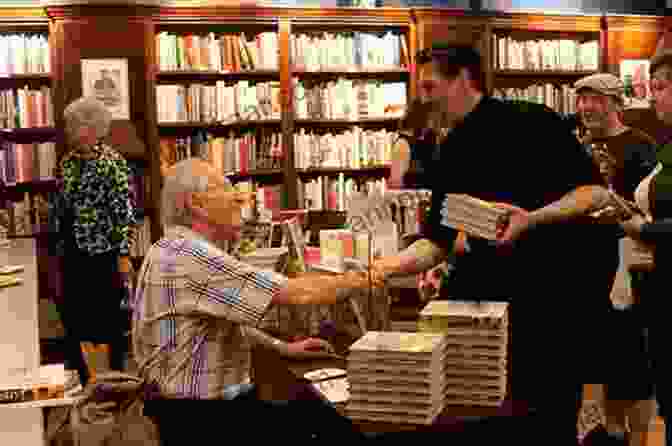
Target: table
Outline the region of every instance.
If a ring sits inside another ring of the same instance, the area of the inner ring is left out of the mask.
[[[259,397],[263,400],[283,400],[312,399],[317,397],[308,390],[309,381],[302,377],[306,372],[323,368],[337,368],[346,369],[346,359],[318,359],[300,360],[281,357],[278,353],[262,346],[253,348],[252,357],[252,379],[257,386]],[[452,406],[446,407],[434,424],[429,426],[423,425],[355,421],[355,425],[363,432],[457,432],[462,431],[469,420],[490,417],[496,418],[503,417],[522,416],[527,413],[524,403],[505,400],[501,406],[496,408],[488,407],[470,407]],[[347,347],[355,340],[349,341],[346,335],[341,335],[331,342],[339,354],[347,353]],[[345,404],[337,404],[336,409],[345,416]]]

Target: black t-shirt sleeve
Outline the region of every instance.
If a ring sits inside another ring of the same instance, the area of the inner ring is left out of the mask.
[[[458,231],[442,224],[443,217],[441,213],[443,206],[443,202],[445,194],[438,191],[433,191],[431,201],[431,207],[423,236],[429,239],[444,249],[449,253],[452,249],[458,234]]]
[[[657,164],[656,149],[654,144],[643,143],[637,144],[633,144],[629,146],[630,156],[632,167],[626,165],[625,180],[625,185],[628,191],[633,193],[641,181],[650,174]]]

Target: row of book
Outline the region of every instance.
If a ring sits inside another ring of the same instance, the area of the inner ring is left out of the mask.
[[[13,235],[26,236],[40,233],[46,230],[48,223],[48,204],[45,196],[41,194],[35,194],[32,200],[30,194],[26,193],[22,200],[14,202],[7,202],[4,214],[7,221],[7,231],[8,235]]]
[[[575,40],[562,39],[556,40],[534,40],[518,41],[509,36],[504,37],[493,36],[493,58],[495,69],[546,70],[573,71],[587,71],[599,69],[599,41],[594,41],[583,42]]]
[[[562,114],[572,114],[576,112],[576,94],[573,87],[567,84],[559,86],[548,84],[539,84],[531,85],[526,88],[512,88],[494,89],[493,96],[503,99],[522,100],[544,104]]]
[[[385,130],[365,130],[359,127],[355,127],[338,133],[319,134],[301,129],[294,135],[294,158],[295,166],[300,169],[315,168],[347,168],[354,169],[371,166],[376,166],[389,164],[391,159],[392,147],[397,137],[397,132]]]
[[[211,32],[206,35],[196,35],[192,34],[184,35],[163,32],[156,35],[157,55],[157,63],[161,71],[199,71],[236,72],[254,70],[278,70],[279,50],[277,32],[263,32],[249,38],[243,34],[227,34],[217,35]]]
[[[5,129],[40,127],[47,127],[54,126],[54,122],[53,103],[50,88],[45,86],[38,90],[29,89],[26,85],[24,88],[13,90],[4,90],[0,91],[0,128]]]
[[[281,133],[263,130],[255,133],[249,132],[239,135],[232,134],[222,137],[214,137],[204,132],[188,137],[167,137],[161,138],[160,145],[162,166],[169,166],[182,160],[194,157],[208,160],[223,174],[237,173],[245,174],[252,170],[269,169],[282,169],[283,150]]]
[[[280,119],[280,83],[275,81],[269,82],[252,83],[248,81],[241,81],[229,86],[225,81],[218,81],[215,85],[193,84],[188,86],[182,85],[160,85],[156,86],[158,122],[214,122],[225,123],[240,120],[257,120]]]
[[[56,148],[54,142],[42,143],[19,144],[6,141],[2,141],[0,148],[0,182],[7,184],[21,183],[44,179],[52,178],[53,176],[56,163]]]
[[[350,197],[357,193],[363,193],[367,195],[378,194],[383,195],[387,188],[385,179],[372,179],[362,182],[358,182],[351,178],[345,178],[345,174],[341,173],[336,177],[321,176],[317,178],[305,182],[301,180],[298,181],[298,189],[299,205],[306,209],[313,210],[328,210],[343,211],[347,210]]]
[[[48,39],[46,35],[40,34],[4,34],[0,36],[0,76],[7,75],[30,74],[50,73],[50,56]]]
[[[319,35],[300,34],[291,36],[290,45],[291,59],[296,69],[308,71],[341,70],[346,71],[350,69],[381,70],[400,67],[409,65],[409,53],[405,35],[386,32],[383,36],[371,33],[354,32],[347,34],[323,33]]]
[[[371,118],[398,117],[403,116],[407,103],[407,85],[403,82],[395,82],[383,83],[371,80],[356,80],[340,78],[334,81],[314,85],[309,82],[294,78],[295,114],[298,119],[333,119],[356,120]]]

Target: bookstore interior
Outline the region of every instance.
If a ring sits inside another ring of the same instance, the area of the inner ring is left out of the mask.
[[[430,198],[428,190],[395,189],[387,186],[395,141],[408,104],[417,96],[416,52],[437,42],[469,43],[477,47],[486,62],[486,89],[502,100],[516,99],[545,104],[569,120],[576,115],[574,81],[596,72],[612,72],[624,81],[625,121],[662,142],[669,134],[649,105],[648,63],[663,32],[671,27],[666,16],[469,10],[470,2],[459,8],[389,4],[307,7],[184,1],[56,1],[0,7],[0,355],[2,362],[0,433],[1,444],[42,444],[53,432],[53,414],[78,404],[77,381],[63,365],[63,330],[56,304],[63,300],[59,258],[52,254],[49,227],[49,197],[57,191],[56,166],[67,145],[64,130],[64,107],[81,96],[96,96],[114,117],[106,142],[126,158],[135,218],[130,237],[131,279],[151,245],[162,236],[160,201],[163,175],[171,165],[188,158],[204,158],[241,190],[254,192],[240,244],[228,248],[246,262],[295,276],[311,271],[333,272],[368,264],[373,257],[397,252],[418,232]],[[271,311],[261,327],[282,336],[319,336],[329,324],[344,335],[337,358],[293,361],[253,354],[254,380],[270,398],[286,399],[281,386],[254,362],[277,361],[296,380],[310,380],[323,397],[343,407],[344,413],[357,422],[429,426],[446,410],[457,418],[496,410],[507,397],[508,305],[433,300],[452,269],[444,264],[431,275],[391,280],[383,289],[367,290],[368,296],[336,305]],[[500,217],[496,211],[464,197],[455,197],[454,207],[488,222]],[[415,376],[413,389],[415,401],[398,398],[394,376]],[[105,370],[104,353],[83,344],[91,372]],[[407,370],[386,371],[371,365],[388,357],[406,364]],[[371,373],[390,374],[389,387],[372,385]],[[486,238],[493,236],[488,226],[470,231]],[[473,367],[488,371],[475,378],[468,373]]]

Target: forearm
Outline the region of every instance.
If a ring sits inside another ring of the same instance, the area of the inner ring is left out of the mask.
[[[532,226],[567,222],[579,217],[589,215],[590,213],[602,208],[611,200],[608,192],[604,187],[596,186],[582,186],[574,190],[555,202],[549,205],[530,213],[530,222]]]
[[[299,305],[314,304],[334,304],[345,299],[351,294],[350,290],[360,288],[365,288],[369,286],[368,273],[348,273],[340,275],[313,274],[288,279],[286,286],[280,289],[274,297],[274,302],[281,304]]]
[[[398,255],[399,262],[397,267],[387,272],[392,275],[397,274],[410,275],[420,273],[428,270],[442,262],[446,258],[447,254],[444,249],[427,239],[421,239],[412,244]]]

